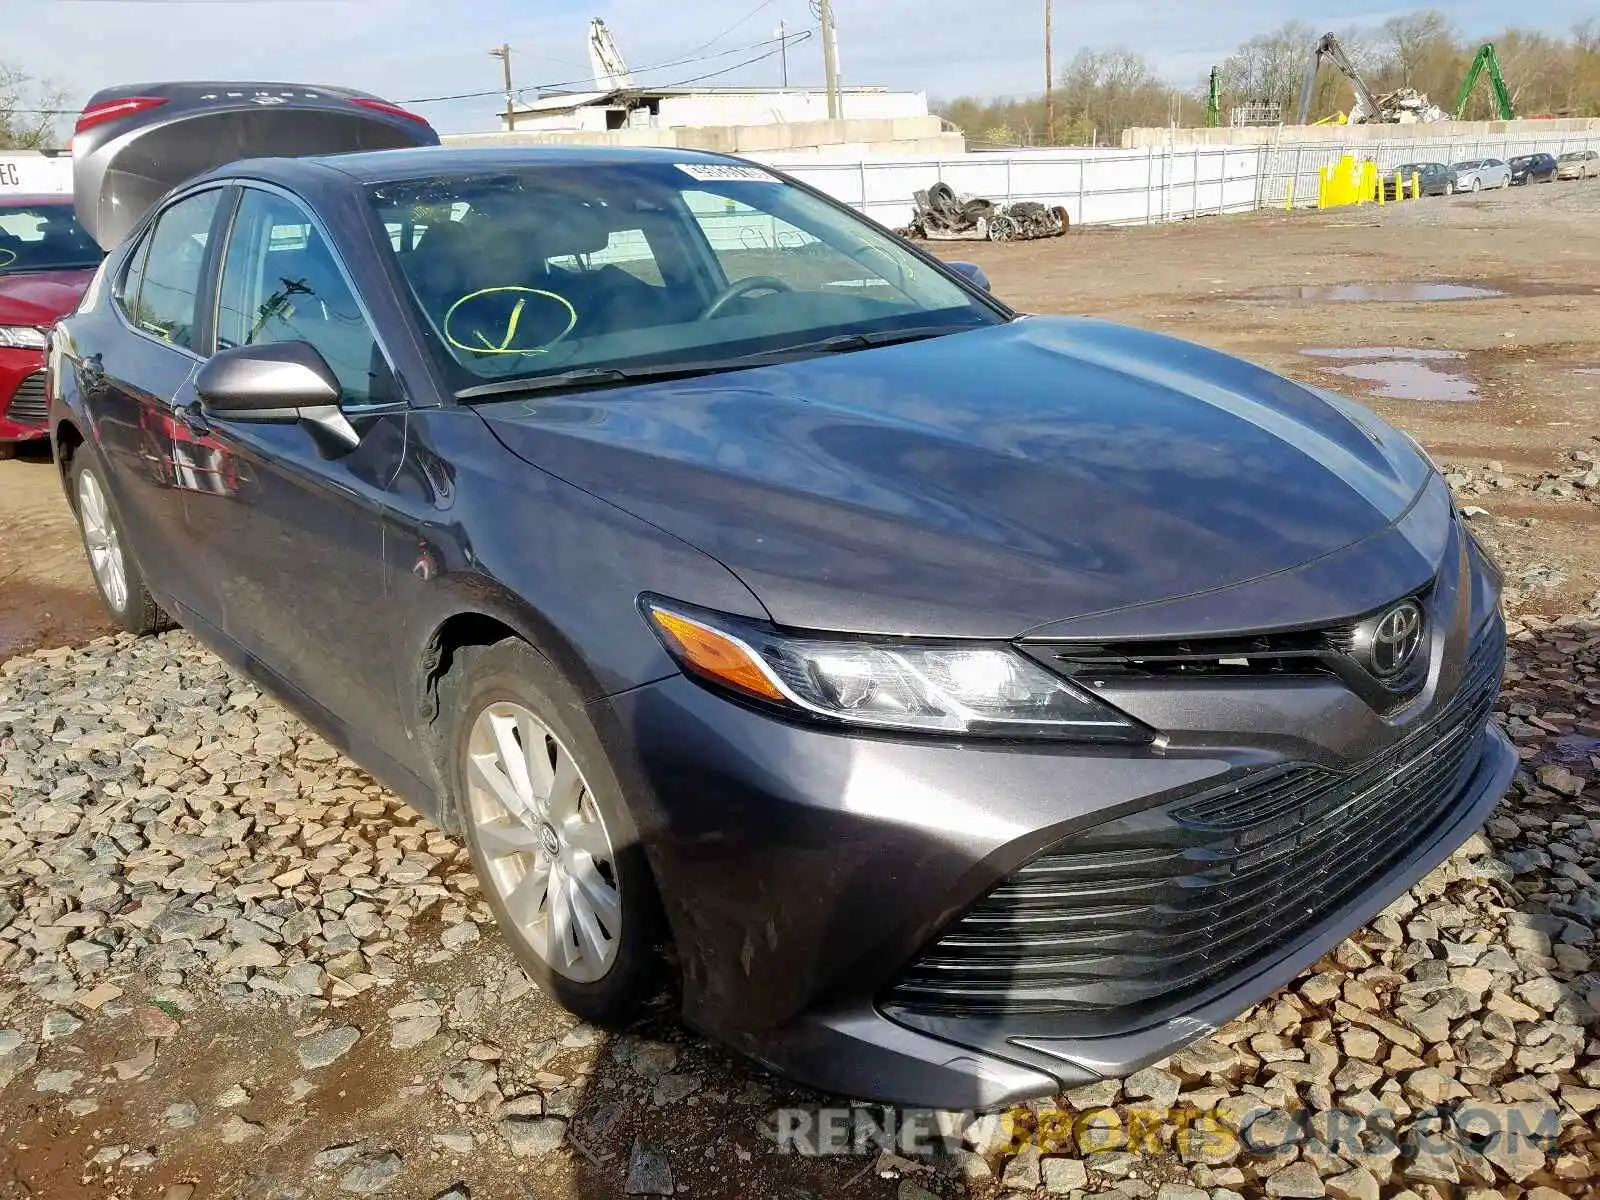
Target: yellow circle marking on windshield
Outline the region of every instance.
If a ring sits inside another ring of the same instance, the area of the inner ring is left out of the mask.
[[[577,322],[578,316],[576,309],[566,298],[556,293],[540,289],[509,285],[481,289],[463,296],[454,302],[446,312],[443,323],[443,332],[446,342],[455,349],[477,354],[530,355],[543,353],[570,334]],[[482,330],[474,330],[474,334],[481,345],[474,345],[457,340],[450,330],[457,311],[464,305],[481,297],[509,293],[519,296],[507,321],[504,334],[497,345]],[[521,318],[526,305],[526,297],[531,295],[554,300],[567,310],[569,321],[564,329],[548,341],[534,347],[519,347],[514,345]]]
[[[0,248],[0,269],[8,267],[12,265],[18,260],[19,256],[16,252],[5,248]]]

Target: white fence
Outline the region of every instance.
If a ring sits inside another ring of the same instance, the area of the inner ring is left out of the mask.
[[[913,194],[938,182],[1003,203],[1033,201],[1066,208],[1074,225],[1146,224],[1285,205],[1292,179],[1296,207],[1316,204],[1319,169],[1347,153],[1374,158],[1387,170],[1409,162],[1453,162],[1486,157],[1507,158],[1542,150],[1556,155],[1578,149],[1600,150],[1600,134],[1560,133],[1544,137],[1527,134],[1457,138],[1434,137],[1352,142],[1287,143],[1244,147],[1175,146],[1125,150],[1076,148],[969,154],[956,158],[918,158],[821,163],[814,158],[753,155],[852,206],[890,229],[906,226],[913,213]]]

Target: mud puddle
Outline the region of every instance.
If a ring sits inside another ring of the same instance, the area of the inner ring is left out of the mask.
[[[1488,287],[1441,282],[1404,282],[1384,284],[1347,284],[1287,285],[1259,288],[1234,299],[1234,303],[1261,304],[1288,301],[1307,303],[1408,302],[1458,301],[1494,299],[1507,295],[1506,291]]]
[[[1308,349],[1302,353],[1327,363],[1324,369],[1342,377],[1367,383],[1374,395],[1390,399],[1442,403],[1474,402],[1481,398],[1477,385],[1470,379],[1438,364],[1464,362],[1465,352],[1441,349],[1396,347]]]
[[[1230,299],[1230,303],[1256,305],[1280,303],[1416,303],[1478,301],[1507,298],[1584,297],[1600,294],[1600,288],[1546,281],[1504,280],[1464,283],[1441,281],[1414,280],[1386,283],[1362,283],[1275,285],[1254,289]]]
[[[1558,737],[1550,744],[1550,755],[1556,762],[1566,764],[1581,764],[1593,760],[1600,760],[1600,737],[1575,734]]]

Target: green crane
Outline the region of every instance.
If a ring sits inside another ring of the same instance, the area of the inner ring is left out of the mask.
[[[1211,70],[1210,76],[1206,123],[1207,127],[1215,128],[1220,126],[1220,92],[1221,88],[1220,75],[1220,69],[1214,66]]]
[[[1499,119],[1508,121],[1515,119],[1513,104],[1502,74],[1495,48],[1492,44],[1486,44],[1481,47],[1473,61],[1460,91],[1455,115],[1457,120],[1463,119],[1470,96],[1486,66],[1490,77],[1492,92]]]

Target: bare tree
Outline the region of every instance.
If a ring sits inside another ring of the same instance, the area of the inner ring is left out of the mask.
[[[65,92],[45,81],[33,79],[22,68],[0,61],[0,149],[31,149],[48,148],[55,143],[56,111],[65,106]]]
[[[1429,59],[1444,45],[1454,51],[1456,38],[1449,19],[1436,9],[1392,17],[1383,23],[1382,31],[1391,55],[1390,61],[1397,77],[1393,81],[1395,87],[1420,87],[1419,79]]]

